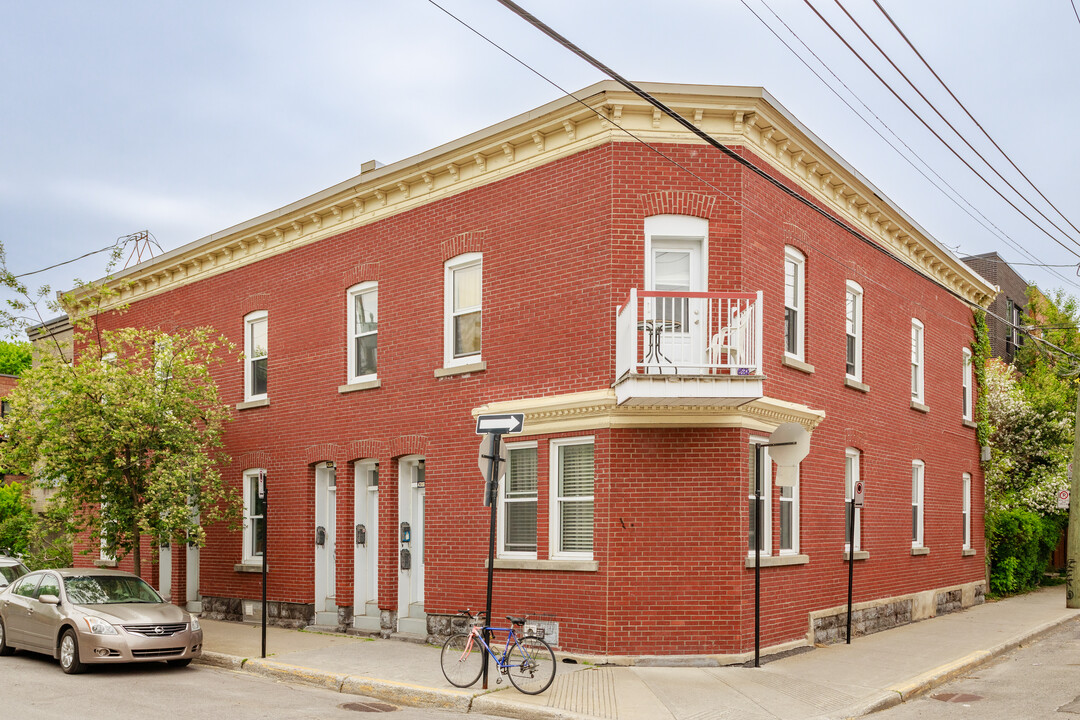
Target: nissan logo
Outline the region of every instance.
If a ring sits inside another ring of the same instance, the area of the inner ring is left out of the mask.
[[[154,629],[154,633],[158,635],[164,634],[164,630],[162,626],[156,626]]]

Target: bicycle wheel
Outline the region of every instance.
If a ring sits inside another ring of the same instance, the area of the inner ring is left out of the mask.
[[[441,666],[443,674],[450,683],[457,687],[468,687],[476,683],[482,673],[483,649],[477,641],[470,642],[470,635],[466,633],[459,633],[449,637],[445,642],[441,652]]]
[[[548,688],[554,679],[556,668],[555,654],[543,639],[532,636],[527,636],[518,639],[511,649],[507,661],[507,673],[512,684],[521,692],[532,695],[539,694]]]

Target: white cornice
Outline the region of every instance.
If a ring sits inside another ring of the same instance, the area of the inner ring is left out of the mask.
[[[651,143],[703,143],[700,139],[613,82],[604,81],[574,94],[580,99],[563,98],[473,134],[392,165],[378,167],[302,200],[189,244],[121,272],[110,281],[120,292],[109,304],[134,301],[246,265],[530,169],[608,142],[637,142],[626,133]],[[927,234],[760,88],[646,84],[645,88],[722,143],[746,146],[846,221],[918,271],[932,277],[971,301],[986,306],[997,290]],[[88,294],[85,290],[75,298],[85,301]]]

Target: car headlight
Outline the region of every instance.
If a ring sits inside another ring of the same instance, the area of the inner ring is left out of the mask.
[[[89,616],[83,618],[92,634],[105,635],[118,635],[117,630],[109,623],[97,617]]]
[[[191,620],[190,629],[192,631],[201,631],[201,625],[198,618],[194,616],[191,616]]]

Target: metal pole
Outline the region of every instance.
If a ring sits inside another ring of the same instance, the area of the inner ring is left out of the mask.
[[[755,608],[754,612],[755,626],[754,667],[760,667],[760,553],[763,540],[762,529],[761,495],[762,487],[762,460],[763,452],[761,444],[756,444],[755,449],[755,505],[754,509],[755,525]]]
[[[849,576],[847,620],[846,641],[847,645],[851,643],[851,628],[853,588],[854,547],[855,525],[855,510],[854,483],[850,491],[852,492],[850,513],[849,544]]]
[[[489,501],[491,509],[490,517],[488,567],[486,601],[486,613],[485,626],[490,626],[492,622],[492,606],[493,574],[497,524],[497,505],[501,434],[495,433],[492,440],[492,456],[489,468],[488,484],[490,489]],[[486,651],[482,653],[483,666],[483,689],[488,689],[488,679],[489,655]],[[491,635],[489,631],[484,629],[484,639],[490,646],[491,640]]]
[[[1080,608],[1080,538],[1080,390],[1078,388],[1074,446],[1072,456],[1072,475],[1070,487],[1070,503],[1066,550],[1066,608]]]
[[[264,488],[263,493],[264,497],[263,502],[264,540],[262,572],[262,592],[261,615],[261,656],[264,660],[266,656],[267,599],[268,561],[268,546],[269,542],[268,519],[268,489],[264,480],[263,485]]]

